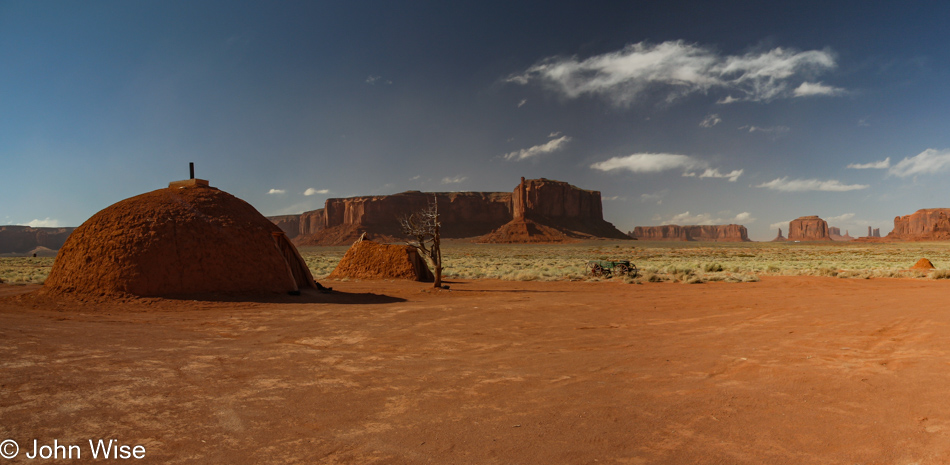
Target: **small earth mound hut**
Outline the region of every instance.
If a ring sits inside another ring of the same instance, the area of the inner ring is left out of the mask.
[[[931,270],[936,268],[929,259],[925,258],[922,258],[916,262],[911,268],[917,270]]]
[[[347,251],[335,269],[326,278],[331,279],[404,279],[425,282],[434,282],[434,277],[425,260],[414,247],[406,245],[382,244],[360,238]]]
[[[210,293],[296,293],[302,288],[319,288],[302,258],[280,229],[246,202],[209,185],[207,180],[192,179],[170,183],[168,188],[160,189],[123,200],[96,213],[71,234],[59,252],[44,287],[47,292],[98,295],[168,296]]]

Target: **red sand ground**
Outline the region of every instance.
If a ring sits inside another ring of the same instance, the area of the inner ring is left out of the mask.
[[[766,276],[760,283],[651,284],[456,281],[448,292],[410,281],[331,282],[342,293],[276,297],[272,302],[227,302],[150,299],[96,305],[13,294],[30,289],[0,284],[0,439],[13,438],[24,448],[33,439],[83,444],[90,438],[111,438],[148,447],[144,463],[501,464],[695,464],[941,464],[950,462],[950,316],[946,304],[950,281]]]

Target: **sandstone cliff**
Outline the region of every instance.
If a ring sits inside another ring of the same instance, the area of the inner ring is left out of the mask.
[[[789,225],[788,241],[830,241],[831,239],[826,221],[823,220],[817,216],[804,216],[791,221]]]
[[[944,240],[950,239],[950,208],[937,208],[935,209],[922,209],[912,214],[904,216],[899,216],[894,219],[894,230],[885,237],[891,240],[913,241]]]
[[[625,235],[603,219],[600,193],[577,188],[565,182],[543,179],[527,180],[523,180],[512,192],[453,192],[427,193],[412,191],[392,195],[355,197],[327,200],[324,208],[299,214],[268,217],[277,225],[298,245],[347,245],[366,232],[368,239],[384,242],[400,241],[403,237],[399,224],[400,217],[425,208],[436,198],[442,222],[442,237],[447,239],[472,238],[480,242],[560,242],[574,238],[597,237],[628,239]]]
[[[0,254],[27,254],[41,247],[46,249],[57,250],[62,247],[69,235],[75,228],[71,227],[61,228],[49,228],[45,227],[35,228],[28,226],[0,226]]]
[[[585,238],[598,238],[631,239],[603,218],[601,198],[600,192],[581,189],[564,182],[545,179],[525,180],[523,176],[511,195],[512,220],[491,233],[476,239],[476,242],[509,243],[540,242],[562,242]]]
[[[725,242],[741,242],[750,241],[745,227],[741,225],[730,224],[728,225],[690,225],[686,226],[672,225],[637,227],[629,233],[631,237],[641,240],[672,241],[702,241]]]

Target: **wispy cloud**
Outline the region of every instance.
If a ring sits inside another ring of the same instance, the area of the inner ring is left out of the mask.
[[[799,192],[814,191],[841,192],[866,189],[869,185],[854,184],[848,185],[836,180],[800,179],[790,179],[787,177],[781,177],[754,187],[765,188],[782,192]]]
[[[504,159],[510,161],[518,161],[557,151],[563,149],[566,144],[572,139],[568,136],[562,136],[548,141],[548,142],[525,149],[514,151],[504,155]]]
[[[464,182],[467,178],[468,177],[462,176],[456,176],[454,177],[444,177],[441,182],[443,184],[456,184]]]
[[[705,162],[686,155],[661,153],[638,153],[620,157],[614,157],[604,161],[592,164],[591,168],[603,171],[626,170],[636,173],[652,173],[675,169],[693,169],[705,167]]]
[[[672,224],[679,225],[707,225],[730,224],[746,224],[754,222],[756,219],[748,212],[742,212],[733,217],[728,218],[714,217],[708,213],[704,213],[693,215],[688,211],[681,213],[673,216],[667,220],[662,221],[661,224],[666,225]],[[720,215],[724,213],[728,214],[728,212],[720,212]]]
[[[694,172],[687,172],[682,175],[685,177],[697,177],[701,179],[704,178],[726,178],[731,182],[736,182],[739,177],[744,173],[744,169],[734,170],[728,173],[722,173],[716,168],[708,168],[703,172],[698,174]]]
[[[784,221],[770,224],[769,227],[770,230],[782,229],[787,235],[789,228],[790,220],[786,221]]]
[[[550,57],[540,61],[523,72],[507,76],[506,82],[521,84],[538,82],[572,99],[585,95],[600,96],[619,106],[630,105],[645,94],[654,90],[665,92],[667,102],[694,93],[706,93],[714,89],[725,91],[729,94],[718,102],[723,103],[746,101],[765,102],[780,98],[803,97],[821,95],[835,95],[843,90],[819,83],[812,83],[804,79],[836,68],[835,56],[830,52],[816,50],[800,51],[784,48],[777,48],[764,52],[724,56],[710,48],[692,44],[681,40],[652,44],[644,42],[629,45],[620,50],[582,59],[575,57]]]
[[[321,189],[309,188],[304,191],[303,195],[308,196],[310,196],[320,194],[328,194],[330,190],[326,189]]]
[[[271,189],[266,193],[272,195],[277,195],[286,193],[286,190],[282,189]]]
[[[22,225],[38,228],[39,227],[60,227],[62,226],[59,220],[53,219],[47,217],[44,219],[34,219]]]
[[[844,94],[846,92],[844,89],[826,85],[820,82],[816,83],[807,82],[803,82],[800,86],[795,89],[793,93],[794,97],[826,96],[835,96]]]
[[[640,199],[641,202],[656,202],[657,205],[661,205],[664,198],[669,194],[670,190],[668,189],[663,189],[653,193],[645,194],[641,194]]]
[[[884,160],[862,164],[858,164],[854,163],[847,165],[847,168],[854,169],[888,169],[890,166],[890,158],[888,157]]]
[[[729,173],[723,174],[716,168],[710,168],[708,162],[686,155],[662,153],[639,153],[621,157],[614,157],[604,161],[592,164],[590,168],[602,171],[626,170],[635,173],[653,173],[676,169],[684,170],[683,176],[703,178],[726,178],[734,182],[742,174],[743,170],[735,170]],[[693,170],[704,170],[701,174]]]
[[[932,174],[946,171],[950,166],[950,150],[945,150],[939,151],[935,149],[928,149],[913,157],[905,158],[889,169],[889,174],[901,177],[906,177],[921,174]]]
[[[740,130],[746,130],[751,133],[758,132],[781,134],[789,132],[791,128],[784,126],[780,126],[762,127],[751,125],[747,125],[737,128]]]
[[[710,114],[705,117],[700,123],[700,127],[706,128],[710,128],[716,125],[722,121],[721,117],[717,114]]]
[[[383,76],[379,76],[369,75],[364,81],[365,83],[370,85],[374,85],[378,83],[392,84],[392,80],[385,80],[381,77]]]
[[[519,108],[523,106],[527,103],[528,100],[526,98],[521,100],[520,100],[517,105],[518,109]]]
[[[855,213],[846,213],[841,215],[830,217],[824,218],[831,226],[831,223],[839,223],[846,222],[850,220],[856,216]]]

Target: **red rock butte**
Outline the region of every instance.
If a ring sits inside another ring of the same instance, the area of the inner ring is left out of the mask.
[[[426,208],[433,199],[437,202],[442,223],[441,236],[447,239],[468,239],[478,242],[565,242],[587,238],[630,239],[603,218],[600,192],[581,189],[564,182],[545,179],[524,180],[511,192],[447,192],[429,193],[410,191],[392,195],[326,199],[325,208],[296,215],[275,216],[268,218],[279,226],[297,245],[347,245],[366,233],[369,239],[385,242],[399,241],[403,236],[398,219],[402,216]]]
[[[899,216],[894,219],[894,229],[885,237],[889,240],[909,241],[950,240],[950,208],[935,208],[933,209],[921,209],[910,215]]]
[[[628,234],[632,237],[639,240],[656,241],[699,241],[722,242],[745,242],[749,241],[747,230],[744,225],[731,224],[727,225],[691,225],[685,226],[673,225],[651,226],[638,226]]]
[[[46,292],[91,295],[171,296],[210,293],[265,293],[290,292],[317,286],[304,262],[282,231],[246,202],[208,185],[206,181],[193,179],[171,183],[169,188],[160,189],[123,200],[100,211],[74,230],[61,249],[44,286]]]
[[[832,241],[829,233],[829,229],[826,221],[817,216],[803,216],[789,222],[788,241]]]

